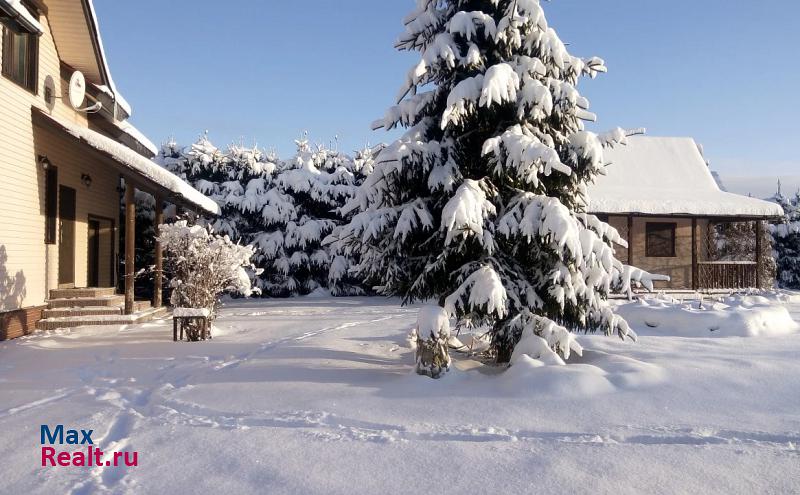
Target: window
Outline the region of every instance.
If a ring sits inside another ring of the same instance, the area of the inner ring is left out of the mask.
[[[50,165],[45,172],[45,244],[55,244],[57,238],[56,234],[57,230],[58,200],[58,172],[56,167]]]
[[[673,223],[646,223],[646,257],[676,257],[676,230],[677,224]]]
[[[33,93],[37,93],[38,65],[38,36],[31,34],[23,34],[17,33],[4,26],[3,31],[2,74]]]

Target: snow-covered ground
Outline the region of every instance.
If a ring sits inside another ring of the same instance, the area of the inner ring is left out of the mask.
[[[284,301],[233,302],[225,309],[212,342],[173,344],[170,321],[128,328],[87,328],[0,343],[0,492],[5,493],[430,493],[797,493],[800,488],[800,336],[795,332],[758,337],[668,336],[634,326],[643,335],[636,344],[599,336],[578,337],[586,352],[567,366],[516,366],[504,374],[493,373],[462,357],[456,357],[456,369],[438,382],[415,375],[406,339],[418,308],[400,308],[396,300],[304,298]],[[95,430],[94,442],[105,451],[138,451],[140,466],[132,468],[41,467],[40,427],[44,424]],[[800,306],[789,305],[793,318],[800,318]]]

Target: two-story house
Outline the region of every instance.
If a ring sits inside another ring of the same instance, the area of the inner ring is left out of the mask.
[[[132,110],[116,88],[110,73],[91,0],[0,0],[2,75],[0,79],[0,340],[20,336],[39,328],[69,327],[89,323],[141,321],[159,312],[161,291],[157,289],[154,307],[133,300],[133,236],[127,236],[125,249],[120,249],[120,202],[124,193],[126,228],[133,233],[135,189],[156,196],[159,211],[164,200],[192,211],[218,214],[217,205],[175,176],[156,166],[150,159],[157,151],[151,142],[127,122]],[[125,295],[116,294],[120,250],[125,253]],[[160,269],[157,265],[156,284],[161,284]],[[155,247],[160,264],[160,246]]]

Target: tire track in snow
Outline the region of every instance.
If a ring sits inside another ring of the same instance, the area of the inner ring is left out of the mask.
[[[76,389],[59,389],[54,392],[54,395],[38,400],[30,402],[10,408],[0,412],[0,419],[2,419],[23,412],[36,409],[64,399],[73,395],[79,390]]]
[[[321,335],[336,331],[359,326],[384,322],[394,319],[408,317],[408,314],[403,313],[383,317],[371,320],[367,320],[355,322],[349,322],[304,333],[300,335],[293,335],[261,344],[255,350],[218,363],[213,369],[219,371],[235,368],[244,363],[259,356],[267,351],[288,343],[303,341]]]

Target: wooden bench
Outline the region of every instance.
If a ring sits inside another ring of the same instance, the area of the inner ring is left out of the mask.
[[[206,309],[184,308],[176,308],[173,312],[173,338],[176,343],[178,340],[178,332],[180,328],[180,340],[184,340],[184,329],[186,325],[197,321],[201,326],[201,340],[205,340],[211,338],[209,324],[210,312]]]

